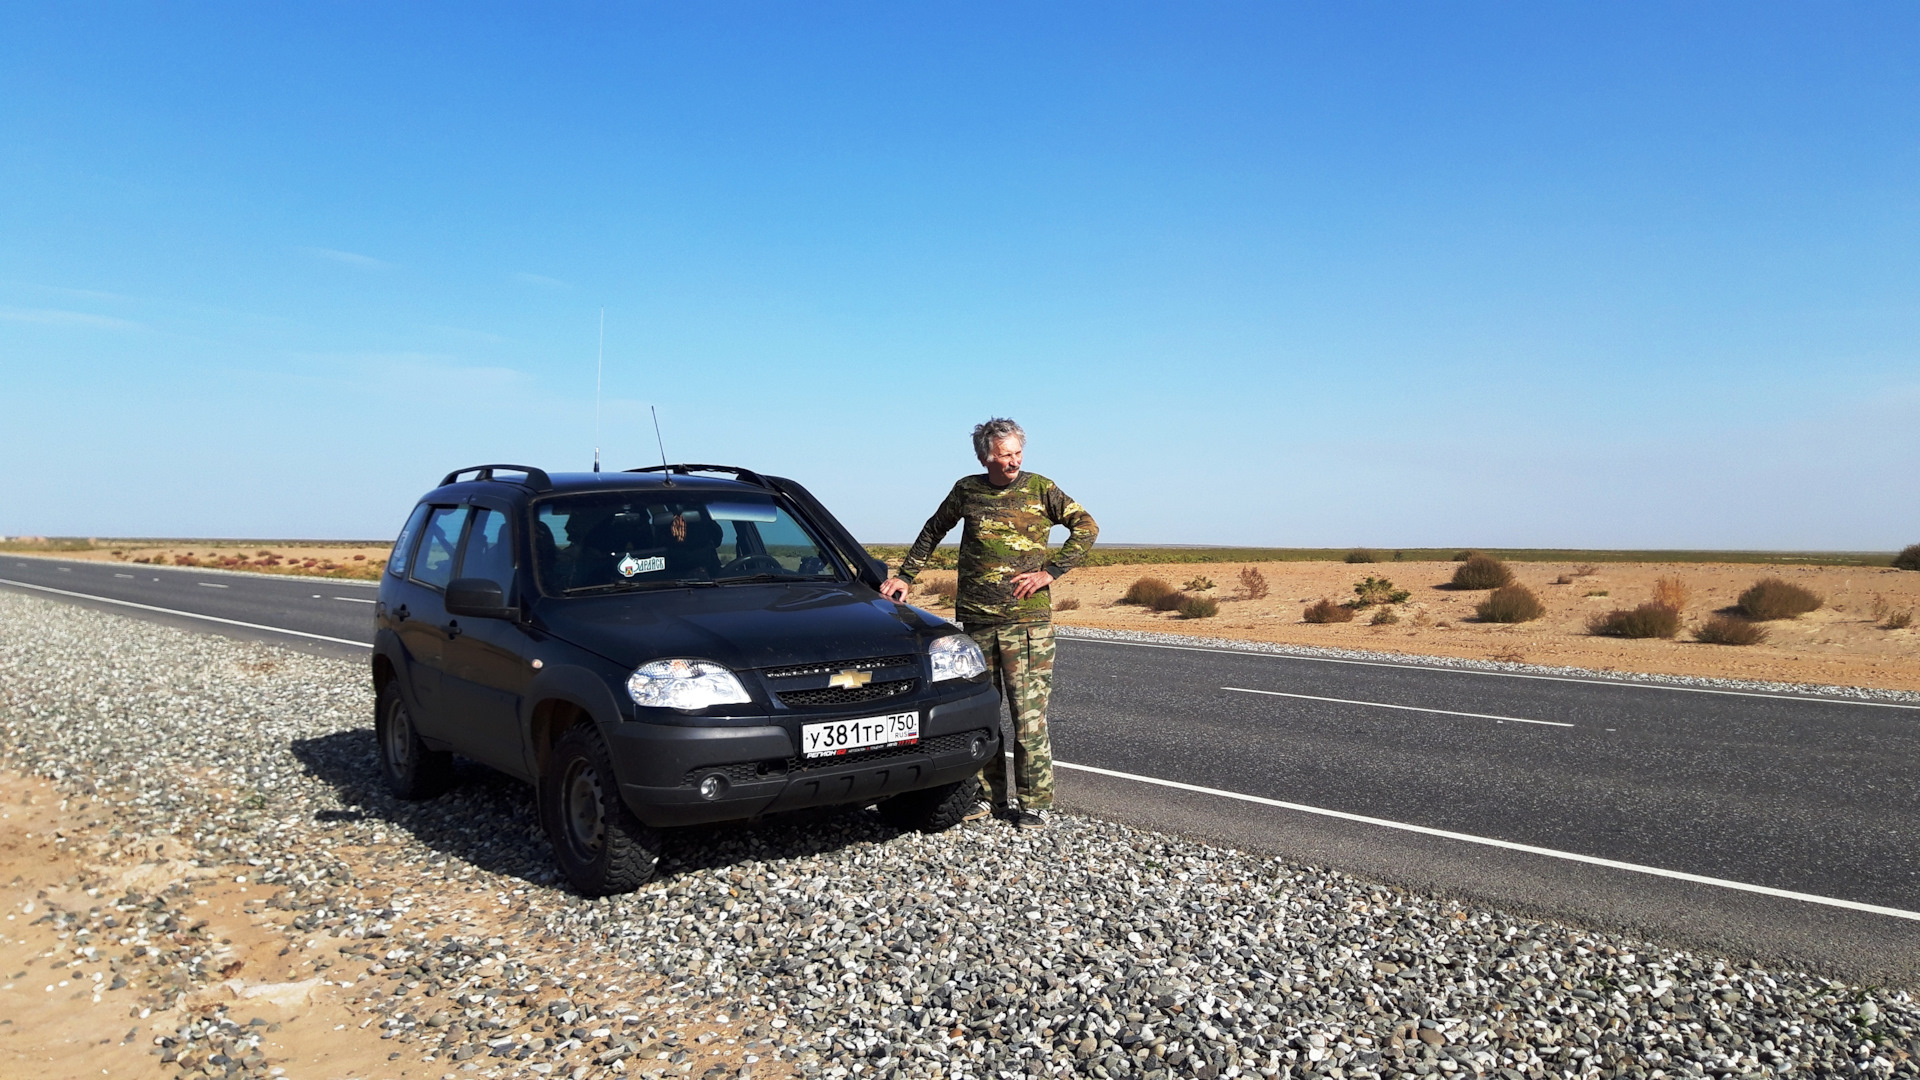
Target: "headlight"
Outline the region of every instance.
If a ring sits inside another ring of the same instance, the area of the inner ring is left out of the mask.
[[[932,681],[938,681],[960,678],[974,678],[986,672],[986,665],[983,654],[977,644],[966,634],[953,634],[934,639],[929,650],[932,663]]]
[[[708,661],[683,659],[670,659],[647,663],[635,670],[627,682],[629,696],[640,706],[685,709],[695,709],[724,704],[745,703],[751,700],[735,675],[725,667]]]

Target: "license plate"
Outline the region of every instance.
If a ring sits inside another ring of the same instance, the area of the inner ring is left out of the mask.
[[[806,724],[801,727],[803,756],[809,758],[842,755],[853,751],[916,743],[919,739],[919,715],[916,710],[883,716]]]

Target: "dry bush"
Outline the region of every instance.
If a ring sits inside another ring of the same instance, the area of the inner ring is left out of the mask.
[[[1215,588],[1215,584],[1208,578],[1204,576],[1196,576],[1183,585],[1183,591],[1194,592],[1208,591]]]
[[[1913,613],[1910,609],[1896,613],[1889,613],[1880,624],[1881,629],[1892,630],[1906,629],[1912,625]]]
[[[1597,567],[1593,564],[1580,564],[1573,569],[1572,573],[1574,577],[1578,577],[1593,576],[1597,571]]]
[[[1409,590],[1395,589],[1390,579],[1369,576],[1353,587],[1357,600],[1357,606],[1362,608],[1380,604],[1395,604],[1407,602],[1411,595]]]
[[[1191,619],[1212,617],[1218,614],[1219,602],[1214,598],[1195,594],[1183,597],[1178,601],[1177,609],[1181,617]]]
[[[918,586],[924,593],[929,594],[937,605],[950,606],[954,604],[957,594],[957,578],[942,576],[930,576],[918,582]]]
[[[1158,600],[1177,593],[1173,586],[1161,579],[1153,577],[1141,577],[1131,584],[1117,603],[1131,604],[1149,607],[1155,607]]]
[[[1245,566],[1239,571],[1238,580],[1243,596],[1248,600],[1257,600],[1265,598],[1269,593],[1269,586],[1260,570],[1253,566]]]
[[[1653,602],[1672,608],[1677,611],[1682,611],[1691,594],[1691,590],[1682,579],[1676,576],[1663,576],[1655,580],[1653,588]]]
[[[1513,578],[1511,570],[1502,562],[1489,556],[1475,554],[1457,568],[1450,582],[1452,588],[1466,590],[1494,589],[1510,584]]]
[[[1758,582],[1740,595],[1737,603],[1743,614],[1750,619],[1761,621],[1790,618],[1816,610],[1824,604],[1823,598],[1804,588],[1777,578],[1768,578]]]
[[[1434,625],[1433,619],[1429,613],[1424,610],[1420,610],[1415,613],[1412,619],[1412,625],[1419,628],[1426,628]]]
[[[1459,562],[1464,562],[1480,553],[1469,549],[1457,551],[1452,561]]]
[[[1575,579],[1571,574],[1561,574],[1555,578],[1552,584],[1557,585],[1569,585],[1573,583]]]
[[[1356,548],[1349,551],[1345,557],[1345,562],[1349,564],[1369,564],[1379,561],[1377,555],[1373,550],[1365,548]]]
[[[1544,604],[1525,585],[1511,584],[1494,590],[1476,609],[1477,616],[1484,621],[1500,623],[1516,623],[1534,620],[1543,616],[1546,611]]]
[[[1632,609],[1618,609],[1590,620],[1588,627],[1589,633],[1630,638],[1674,638],[1680,629],[1680,617],[1678,611],[1660,604],[1649,602]]]
[[[1053,604],[1053,609],[1057,611],[1067,611],[1078,610],[1081,606],[1081,601],[1077,598],[1066,598],[1057,600]]]
[[[1353,609],[1337,604],[1331,600],[1324,598],[1305,608],[1302,617],[1305,622],[1314,624],[1343,623],[1352,621],[1356,615]]]
[[[1193,594],[1186,594],[1176,590],[1158,597],[1150,605],[1153,611],[1163,612],[1177,610],[1184,599]]]
[[[1370,620],[1370,625],[1391,625],[1399,622],[1400,618],[1391,607],[1382,606],[1376,610]]]
[[[1715,615],[1695,631],[1696,640],[1705,643],[1731,645],[1751,645],[1764,641],[1768,635],[1768,629],[1747,619],[1735,616]]]
[[[1893,559],[1891,565],[1896,569],[1911,571],[1920,571],[1920,544],[1914,544],[1906,547]]]

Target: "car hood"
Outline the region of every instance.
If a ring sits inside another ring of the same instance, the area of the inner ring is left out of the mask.
[[[954,629],[948,621],[914,607],[890,602],[859,586],[768,584],[713,587],[543,600],[535,615],[545,631],[629,668],[656,659],[679,657],[709,659],[740,670],[921,652],[927,639]]]

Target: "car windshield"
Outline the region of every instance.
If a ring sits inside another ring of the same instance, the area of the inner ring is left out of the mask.
[[[838,564],[788,511],[771,497],[749,493],[662,490],[653,492],[597,493],[558,497],[536,504],[532,543],[539,581],[548,594],[577,595],[596,591],[715,585],[753,581],[843,580]]]

